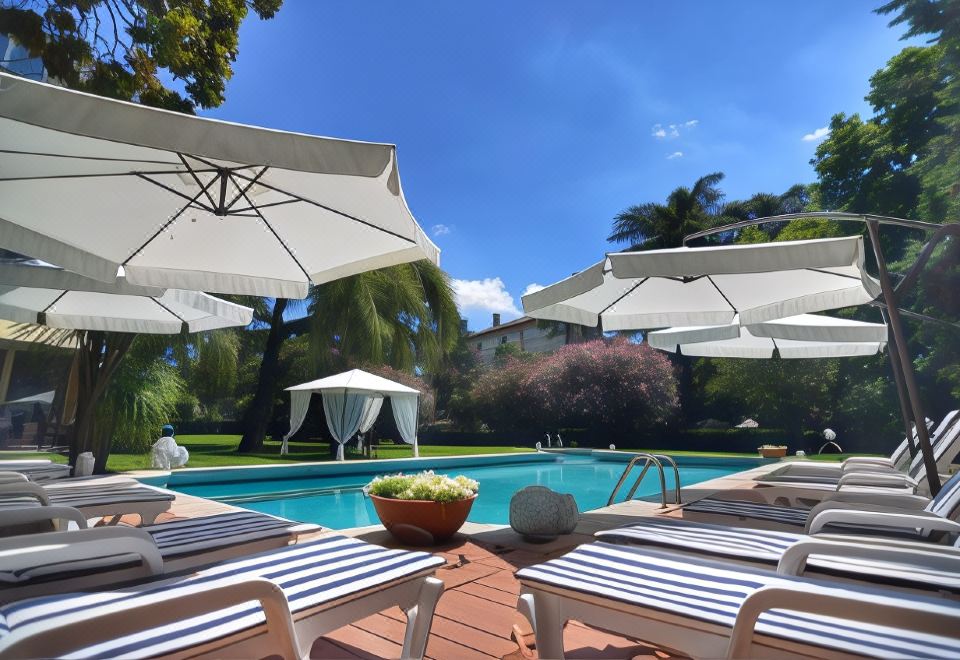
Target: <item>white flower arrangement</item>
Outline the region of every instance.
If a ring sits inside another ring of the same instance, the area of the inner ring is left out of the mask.
[[[829,428],[825,428],[822,433],[823,437],[828,441],[834,441],[837,436],[835,432]]]
[[[468,499],[476,495],[479,490],[479,483],[462,475],[451,478],[446,475],[437,475],[431,469],[415,475],[405,475],[401,474],[376,477],[362,489],[365,494],[391,499],[408,500],[423,500],[439,502],[450,502]]]

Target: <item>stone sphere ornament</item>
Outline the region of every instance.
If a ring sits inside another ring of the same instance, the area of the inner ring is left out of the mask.
[[[568,534],[573,532],[579,520],[579,511],[573,495],[557,493],[543,486],[528,486],[516,492],[511,499],[509,520],[512,529],[529,541],[540,543],[550,541],[562,534]]]

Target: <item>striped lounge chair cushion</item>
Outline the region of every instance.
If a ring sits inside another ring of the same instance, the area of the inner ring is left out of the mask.
[[[708,497],[696,501],[683,506],[684,510],[702,513],[735,516],[741,519],[752,519],[767,520],[787,525],[804,527],[809,513],[809,509],[768,504],[744,500],[730,500]]]
[[[233,546],[239,544],[279,537],[290,536],[292,532],[302,533],[319,530],[320,526],[304,524],[252,511],[239,511],[181,520],[175,520],[142,528],[153,537],[164,559]]]
[[[46,465],[30,466],[15,468],[10,468],[0,465],[0,471],[10,471],[17,472],[26,476],[29,480],[37,482],[65,478],[70,476],[71,468],[69,465],[51,463]]]
[[[596,536],[604,541],[617,543],[646,544],[732,558],[738,560],[776,565],[787,548],[795,542],[810,537],[800,534],[690,522],[673,518],[651,518],[613,529],[597,532]],[[897,562],[857,559],[856,558],[812,555],[807,562],[808,567],[825,573],[880,583],[939,591],[944,590],[960,592],[960,573],[908,565]]]
[[[45,489],[51,505],[60,505],[78,508],[107,505],[118,503],[135,502],[171,501],[176,497],[173,493],[146,487],[141,485],[121,483],[99,484],[92,483],[88,485],[75,485],[63,486],[47,485]]]
[[[20,638],[54,629],[60,624],[74,622],[86,616],[116,612],[163,597],[202,592],[213,587],[251,577],[266,577],[283,588],[293,614],[378,589],[399,581],[431,573],[445,561],[427,553],[388,549],[351,538],[335,536],[221,563],[186,578],[163,580],[117,591],[59,595],[30,599],[0,607],[0,655]],[[247,603],[238,606],[117,638],[94,647],[76,650],[70,657],[145,657],[177,652],[245,631],[263,623],[264,617],[258,604]]]
[[[30,496],[8,495],[0,495],[0,510],[9,509],[18,509],[28,507],[36,507],[41,506],[40,502],[34,497]]]
[[[782,577],[770,571],[699,559],[691,561],[665,552],[599,543],[580,546],[565,556],[519,570],[516,577],[533,588],[540,585],[586,595],[732,628],[741,604],[747,596],[761,587],[804,584],[805,590],[847,596],[859,594],[865,600],[894,603],[923,609],[960,613],[960,602],[908,594],[896,594],[854,585],[839,586],[813,580]],[[761,615],[756,630],[765,635],[824,648],[877,657],[903,656],[941,658],[960,657],[960,646],[955,638],[902,631],[895,628],[849,621],[840,618],[782,610],[774,610]]]

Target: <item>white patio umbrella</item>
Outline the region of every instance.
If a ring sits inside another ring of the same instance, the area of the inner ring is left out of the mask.
[[[0,73],[0,245],[98,280],[112,283],[122,266],[131,284],[190,290],[294,298],[306,296],[309,282],[321,283],[360,272],[422,259],[439,262],[439,251],[420,228],[408,208],[400,186],[395,146],[318,137],[205,119],[90,95]]]
[[[419,400],[419,391],[404,385],[358,369],[286,388],[291,394],[290,431],[284,436],[280,454],[287,454],[288,441],[302,425],[305,419],[311,396],[315,392],[321,394],[328,428],[338,444],[337,460],[344,460],[343,445],[358,432],[364,432],[370,428],[378,415],[384,398],[390,397],[395,421],[402,439],[413,446],[414,456],[418,456],[417,427]]]
[[[712,357],[771,358],[777,349],[783,359],[837,357],[875,355],[884,349],[887,338],[887,325],[811,314],[806,314],[742,327],[736,319],[732,323],[718,326],[701,326],[677,327],[646,333],[647,342],[654,348],[671,352],[680,352],[687,356]]]
[[[674,326],[708,326],[730,324],[736,317],[742,326],[794,315],[868,303],[881,293],[879,283],[865,272],[863,238],[857,237],[701,248],[687,248],[608,254],[606,259],[571,277],[522,298],[525,314],[534,318],[595,326],[600,322],[604,330],[636,330]]]
[[[152,334],[176,334],[182,331],[196,332],[228,327],[248,325],[252,319],[252,309],[199,292],[172,289],[166,290],[128,285],[122,277],[109,284],[90,279],[35,260],[8,259],[0,261],[0,319],[47,326],[53,328]]]

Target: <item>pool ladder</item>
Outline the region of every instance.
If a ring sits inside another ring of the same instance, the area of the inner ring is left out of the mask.
[[[669,463],[673,470],[675,478],[674,496],[675,504],[681,504],[679,470],[673,458],[662,454],[638,453],[630,461],[620,477],[607,502],[607,507],[613,504],[619,491],[626,481],[634,466],[640,461],[644,461],[644,465],[638,477],[629,491],[625,501],[631,500],[647,472],[652,464],[657,468],[660,483],[661,509],[667,508],[667,490],[663,462]]]

